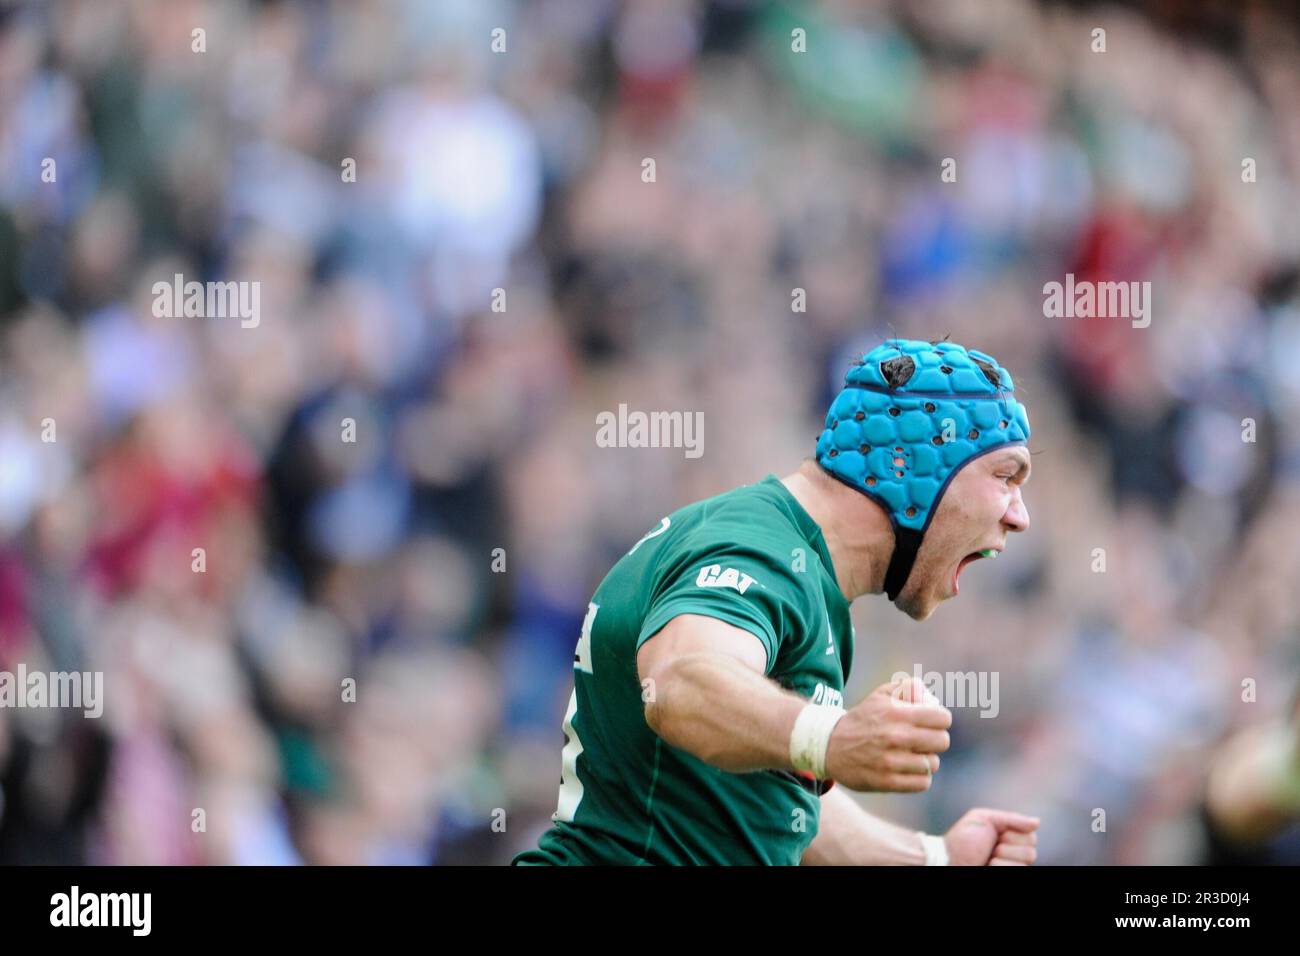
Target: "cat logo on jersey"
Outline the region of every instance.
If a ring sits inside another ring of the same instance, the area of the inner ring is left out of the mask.
[[[703,567],[697,577],[696,584],[701,587],[724,587],[736,589],[742,595],[755,580],[751,577],[732,568],[724,569],[718,564]]]

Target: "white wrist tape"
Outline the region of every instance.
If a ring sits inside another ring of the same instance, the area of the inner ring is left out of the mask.
[[[792,766],[797,770],[810,772],[818,779],[824,778],[826,755],[832,731],[845,712],[842,708],[809,703],[802,709],[796,719],[790,738],[790,758]]]
[[[949,858],[944,837],[937,835],[931,835],[918,831],[925,856],[925,865],[930,866],[935,865],[944,866],[949,865]]]

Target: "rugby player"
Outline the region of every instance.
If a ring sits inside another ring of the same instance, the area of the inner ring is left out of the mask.
[[[1010,534],[1030,526],[1021,488],[1030,475],[1029,424],[1010,376],[992,357],[950,342],[890,340],[857,360],[830,409],[813,459],[782,480],[773,476],[688,506],[661,519],[618,561],[597,589],[588,608],[574,657],[575,686],[563,720],[562,776],[553,824],[514,864],[1028,864],[1034,861],[1038,819],[995,809],[971,809],[942,837],[891,824],[866,812],[846,791],[926,792],[949,744],[950,713],[915,679],[882,686],[847,711],[841,701],[856,649],[849,603],[859,596],[882,594],[918,622],[959,591],[959,576],[973,561],[1001,553]]]

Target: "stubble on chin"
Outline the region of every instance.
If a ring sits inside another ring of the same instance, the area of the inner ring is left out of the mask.
[[[915,621],[924,621],[930,616],[938,605],[938,601],[928,602],[922,601],[918,595],[905,589],[894,602],[896,607]]]

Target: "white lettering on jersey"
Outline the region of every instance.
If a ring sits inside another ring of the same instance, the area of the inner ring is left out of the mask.
[[[811,697],[811,703],[843,709],[843,699],[841,691],[827,687],[823,682],[818,682]]]
[[[698,574],[696,584],[701,587],[723,587],[735,589],[743,595],[755,579],[732,568],[723,569],[719,564],[703,567]]]
[[[593,675],[591,643],[591,637],[594,620],[600,606],[593,602],[589,602],[589,606],[581,628],[580,635],[575,649],[574,668],[585,672]]]
[[[669,527],[671,523],[670,518],[663,516],[658,527],[653,529],[636,542],[636,544],[626,553],[629,555],[633,554],[645,541],[663,534]]]

